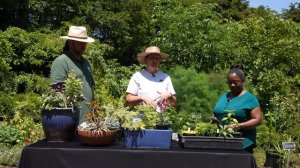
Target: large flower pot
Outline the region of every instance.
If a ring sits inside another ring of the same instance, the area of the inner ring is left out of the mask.
[[[78,136],[80,143],[88,145],[109,145],[113,143],[115,139],[116,133],[118,131],[114,130],[102,131],[79,130],[78,131]]]
[[[151,148],[166,149],[170,149],[171,146],[172,136],[173,131],[171,129],[167,130],[150,129],[147,129],[143,130],[133,130],[135,131],[125,130],[124,133],[124,144],[125,148]]]
[[[49,111],[45,111],[47,110],[42,111],[42,124],[45,137],[45,140],[50,142],[53,141],[57,142],[60,141],[72,141],[76,134],[76,129],[78,124],[79,116],[78,111],[74,110],[72,109],[74,108],[56,108]]]

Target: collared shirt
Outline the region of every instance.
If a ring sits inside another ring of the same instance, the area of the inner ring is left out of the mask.
[[[52,64],[50,77],[51,81],[51,85],[56,85],[54,84],[62,83],[67,79],[68,75],[68,74],[72,69],[76,74],[77,76],[82,82],[83,91],[82,92],[85,98],[85,100],[80,103],[80,121],[81,123],[84,119],[84,112],[85,114],[89,110],[87,106],[86,107],[85,102],[89,102],[93,100],[93,88],[95,84],[91,69],[91,67],[88,61],[84,58],[83,57],[80,61],[75,59],[71,54],[66,52],[60,56],[55,59]]]

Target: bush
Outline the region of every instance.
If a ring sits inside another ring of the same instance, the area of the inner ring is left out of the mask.
[[[5,144],[0,143],[0,165],[3,165],[5,167],[16,167],[20,159],[21,153],[22,150],[24,146],[22,145],[16,145],[12,146]]]
[[[22,143],[24,138],[19,130],[15,128],[8,126],[1,126],[0,129],[0,143],[8,144],[9,145],[13,145],[17,144]]]
[[[14,113],[13,107],[14,107],[13,99],[13,95],[5,92],[0,92],[0,101],[1,99],[0,106],[0,120],[7,120],[13,117]]]
[[[176,108],[179,113],[184,111],[192,114],[196,114],[200,115],[202,121],[209,122],[212,115],[212,111],[221,93],[228,89],[225,81],[223,75],[213,73],[207,74],[203,72],[198,74],[193,68],[187,69],[182,68],[178,67],[171,70],[170,74],[176,93],[177,102],[176,104]]]

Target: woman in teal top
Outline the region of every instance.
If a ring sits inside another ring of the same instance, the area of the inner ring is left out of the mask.
[[[243,145],[243,148],[248,151],[253,153],[253,148],[256,147],[256,127],[262,123],[262,115],[259,103],[257,98],[252,94],[244,89],[245,75],[243,71],[243,66],[240,64],[238,64],[233,66],[229,72],[227,77],[228,83],[230,90],[230,92],[222,94],[217,103],[213,111],[215,117],[220,121],[226,116],[229,110],[235,112],[234,116],[238,121],[238,125],[229,125],[229,127],[238,127],[240,132],[242,132],[242,137],[245,138]]]

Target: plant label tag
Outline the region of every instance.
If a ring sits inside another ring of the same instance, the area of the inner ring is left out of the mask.
[[[296,150],[296,146],[294,142],[282,142],[282,145],[284,150],[288,150],[295,151]]]

